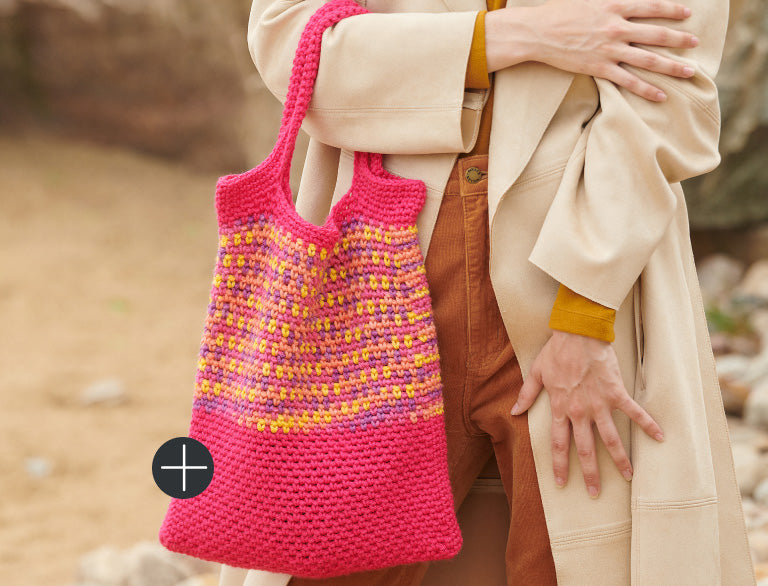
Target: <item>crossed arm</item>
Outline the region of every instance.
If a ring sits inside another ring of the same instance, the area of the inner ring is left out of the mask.
[[[484,14],[486,69],[490,72],[530,60],[595,77],[602,106],[585,131],[589,132],[582,177],[555,197],[529,260],[562,284],[561,291],[596,308],[616,310],[632,286],[670,222],[679,202],[669,184],[709,171],[718,164],[719,111],[713,79],[719,65],[727,20],[728,0],[684,0],[690,8],[664,0],[552,0],[540,6],[503,8]],[[346,18],[327,32],[311,107],[304,122],[308,132],[322,142],[351,150],[381,151],[385,139],[389,153],[467,152],[480,114],[463,104],[467,68],[477,25],[478,12],[451,13],[375,13]],[[552,328],[554,332],[537,357],[521,391],[516,413],[524,412],[546,387],[553,411],[552,438],[555,478],[567,482],[571,428],[588,490],[596,497],[600,488],[592,425],[596,425],[617,466],[629,480],[633,470],[613,424],[612,411],[617,408],[627,413],[646,433],[659,439],[661,431],[650,415],[632,400],[622,383],[613,346],[606,340]],[[285,98],[292,58],[303,26],[323,0],[253,0],[248,37],[251,54],[267,87],[281,100]],[[635,194],[637,185],[643,185],[648,197],[596,201],[591,185],[614,183],[618,194]],[[362,61],[376,61],[376,75],[344,75]],[[431,121],[429,133],[413,131],[408,118]],[[605,161],[615,161],[617,156],[630,162],[620,175]],[[577,250],[569,244],[575,241],[592,243]],[[429,55],[429,59],[412,60],[413,54]]]

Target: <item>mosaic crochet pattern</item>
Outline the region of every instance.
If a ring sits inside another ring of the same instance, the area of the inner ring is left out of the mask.
[[[415,220],[427,197],[424,182],[402,178],[384,170],[381,155],[355,152],[352,187],[333,207],[322,227],[303,220],[294,208],[288,178],[296,137],[311,97],[323,30],[344,17],[368,12],[351,0],[334,0],[323,5],[305,27],[296,55],[276,148],[261,165],[243,174],[222,177],[217,184],[216,201],[219,224],[219,248],[198,362],[189,436],[205,443],[214,458],[214,478],[204,493],[189,499],[172,499],[160,531],[160,541],[167,549],[230,565],[318,578],[456,556],[462,544],[448,473],[440,365],[430,298]]]

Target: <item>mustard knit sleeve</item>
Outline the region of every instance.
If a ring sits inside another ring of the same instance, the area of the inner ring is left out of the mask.
[[[609,342],[613,342],[615,338],[614,329],[616,310],[609,308],[580,295],[561,284],[551,313],[549,328],[597,338]]]
[[[474,32],[467,67],[465,78],[465,88],[485,89],[490,87],[490,81],[487,69],[487,65],[485,49],[485,19],[486,9],[478,12],[475,23]]]

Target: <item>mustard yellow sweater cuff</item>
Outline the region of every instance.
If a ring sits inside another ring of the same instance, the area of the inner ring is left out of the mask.
[[[486,9],[478,12],[476,19],[472,42],[465,77],[465,88],[484,89],[490,88],[490,80],[487,69],[487,63],[485,49],[485,19]]]
[[[553,329],[597,338],[609,342],[613,342],[615,338],[614,325],[616,314],[616,310],[609,308],[580,295],[561,284],[554,303],[550,318],[549,327]]]

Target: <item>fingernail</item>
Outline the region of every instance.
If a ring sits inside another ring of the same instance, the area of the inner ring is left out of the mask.
[[[657,94],[657,98],[659,101],[663,101],[666,100],[667,97],[665,93],[661,91],[660,90]]]
[[[691,15],[691,9],[688,7],[684,7],[684,8],[683,12],[685,17],[687,17]]]
[[[625,480],[629,481],[633,480],[632,479],[633,474],[631,470],[627,469],[628,470],[624,470],[622,474],[625,479]]]
[[[555,480],[558,487],[563,487],[565,484],[565,482],[563,478],[561,477],[556,477]]]
[[[697,46],[699,44],[699,40],[698,37],[694,36],[691,38],[691,42],[693,46]]]
[[[518,415],[520,412],[520,408],[517,402],[512,406],[511,413],[513,415]]]
[[[589,493],[591,498],[597,498],[598,494],[598,490],[596,487],[592,486],[591,485],[588,489]]]
[[[694,70],[692,67],[688,66],[687,66],[683,68],[683,72],[686,76],[690,76],[694,74]]]
[[[657,441],[662,441],[664,440],[664,436],[663,433],[658,433],[654,436]]]

